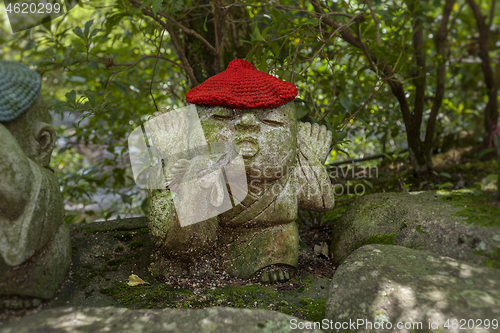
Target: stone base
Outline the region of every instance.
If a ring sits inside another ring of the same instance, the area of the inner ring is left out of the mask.
[[[57,288],[64,278],[67,272],[71,259],[71,248],[69,231],[66,225],[62,224],[59,228],[52,241],[41,251],[37,253],[27,261],[17,266],[9,266],[0,257],[0,300],[3,295],[15,295],[35,297],[45,299],[49,299],[53,297]]]
[[[237,239],[228,244],[224,264],[228,273],[233,276],[243,279],[249,278],[261,269],[271,265],[287,265],[297,268],[299,247],[299,237],[297,224],[293,222],[287,224],[270,227],[266,229],[238,229],[238,235]]]

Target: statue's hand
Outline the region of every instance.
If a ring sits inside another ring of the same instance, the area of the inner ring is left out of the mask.
[[[316,123],[312,124],[307,122],[299,122],[299,126],[298,131],[299,138],[302,143],[311,146],[307,148],[309,148],[313,151],[322,164],[323,164],[331,150],[332,134],[324,125],[320,126]]]

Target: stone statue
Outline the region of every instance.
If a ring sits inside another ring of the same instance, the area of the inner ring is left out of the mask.
[[[49,165],[56,138],[55,130],[51,124],[51,117],[41,95],[41,79],[36,72],[23,65],[14,62],[0,61],[0,252],[0,298],[8,299],[4,295],[29,296],[39,300],[52,298],[58,286],[66,274],[71,258],[69,231],[64,222],[64,209],[58,182]]]
[[[331,183],[323,165],[331,149],[332,135],[323,125],[297,122],[294,99],[298,92],[294,84],[258,71],[246,60],[238,59],[230,63],[227,70],[212,77],[186,94],[188,102],[195,104],[205,139],[209,145],[216,143],[235,143],[244,164],[248,189],[244,198],[234,201],[234,190],[228,189],[235,204],[232,208],[199,223],[183,226],[173,204],[175,178],[179,173],[201,172],[207,163],[197,163],[195,158],[183,157],[172,166],[163,168],[164,186],[149,191],[149,225],[156,248],[152,268],[154,275],[185,274],[204,274],[208,262],[223,267],[230,275],[244,279],[257,275],[263,283],[288,280],[298,265],[299,237],[296,222],[298,210],[327,211],[334,207],[334,197]],[[222,200],[213,200],[221,191],[221,184],[214,180],[205,185],[210,196],[208,200],[194,199],[184,205],[181,210],[202,207],[204,211],[213,206],[221,205]]]

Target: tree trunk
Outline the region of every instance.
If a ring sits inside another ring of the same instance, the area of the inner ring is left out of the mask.
[[[489,25],[486,21],[488,16],[481,14],[480,8],[474,0],[467,0],[467,1],[473,12],[477,24],[479,35],[479,54],[482,61],[481,66],[483,73],[486,86],[488,90],[488,102],[484,112],[485,141],[486,145],[489,141],[489,137],[498,117],[498,102],[497,97],[500,84],[500,62],[497,66],[497,75],[494,71],[491,64],[491,60],[489,56],[490,28],[493,19],[495,0],[492,3],[492,7],[491,16],[489,20]]]

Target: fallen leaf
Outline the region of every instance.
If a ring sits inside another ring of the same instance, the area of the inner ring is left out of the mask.
[[[319,255],[323,255],[328,258],[329,258],[329,247],[327,243],[326,242],[322,242],[318,245],[319,244],[314,245],[314,253],[319,256]]]
[[[126,283],[130,286],[135,286],[143,284],[150,284],[143,280],[138,276],[134,274],[131,274],[128,279],[128,283]]]

